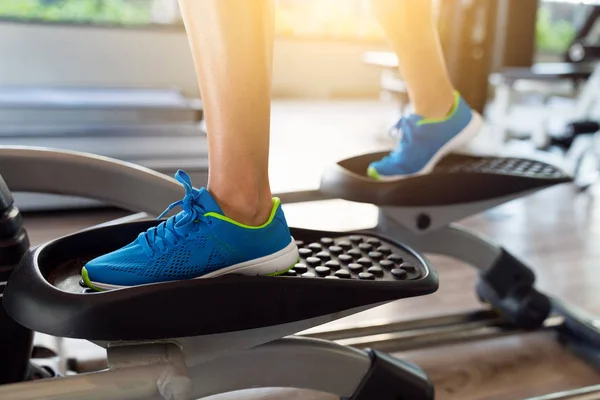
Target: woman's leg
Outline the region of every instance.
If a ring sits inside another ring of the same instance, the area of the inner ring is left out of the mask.
[[[411,101],[416,113],[426,118],[442,118],[451,110],[454,100],[454,89],[447,70],[438,35],[434,18],[432,0],[371,0],[372,8],[390,43],[399,60],[399,67],[402,77],[406,83]]]
[[[209,181],[207,189],[195,189],[188,175],[180,170],[175,176],[185,187],[185,195],[182,201],[175,203],[182,211],[145,232],[127,246],[88,262],[82,270],[82,277],[86,285],[97,290],[109,289],[168,281],[212,277],[228,273],[263,275],[283,273],[298,260],[298,249],[292,237],[278,199],[272,198],[268,175],[270,114],[270,95],[274,20],[272,0],[179,0],[197,73],[206,116],[209,146]]]
[[[414,108],[415,114],[401,119],[395,127],[403,132],[399,142],[390,155],[370,165],[367,174],[377,180],[395,180],[430,172],[441,158],[448,153],[466,144],[478,133],[481,122],[480,117],[475,114],[455,90],[449,78],[435,24],[432,0],[371,0],[372,8],[399,59],[399,70],[408,88],[409,96]]]
[[[270,120],[270,100],[274,20],[274,6],[271,0],[179,0],[181,10],[188,36],[197,74],[205,111],[209,146],[209,176],[208,189],[228,217],[248,224],[261,224],[269,217],[272,201],[268,172]]]

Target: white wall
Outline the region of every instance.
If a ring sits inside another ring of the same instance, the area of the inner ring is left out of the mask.
[[[289,40],[280,39],[275,41],[273,88],[273,94],[280,96],[317,97],[352,97],[377,96],[379,92],[380,69],[362,64],[362,55],[365,51],[382,49],[385,47],[345,42],[328,42]]]
[[[185,32],[175,29],[115,29],[85,26],[21,24],[0,22],[0,85],[44,85],[144,87],[178,87],[188,95],[198,95],[196,80]],[[361,64],[362,51],[382,49],[382,46],[327,42],[288,40],[278,39],[275,46],[273,88],[274,95],[285,97],[333,97],[376,96],[378,92],[379,70]]]
[[[152,87],[178,87],[190,94],[197,93],[195,77],[188,45],[184,38],[184,33],[173,30],[135,30],[53,25],[45,25],[10,23],[0,23],[0,85],[74,85]]]

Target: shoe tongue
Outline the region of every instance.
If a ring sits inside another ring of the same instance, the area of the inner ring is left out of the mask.
[[[214,212],[219,214],[223,214],[222,210],[210,193],[206,188],[200,188],[199,191],[199,198],[198,203],[202,205],[206,212]]]

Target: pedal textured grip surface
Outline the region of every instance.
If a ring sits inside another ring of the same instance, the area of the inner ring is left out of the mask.
[[[533,160],[514,158],[502,158],[488,157],[477,159],[465,159],[464,161],[453,164],[445,165],[443,164],[438,167],[438,172],[457,173],[463,172],[476,173],[524,176],[529,178],[544,179],[567,179],[568,177],[563,171],[549,164]]]
[[[296,240],[301,258],[299,262],[283,276],[290,277],[340,279],[351,279],[368,281],[403,280],[417,280],[426,273],[420,263],[415,257],[383,239],[371,236],[354,234],[335,238],[323,237],[316,241],[307,242],[303,240]]]

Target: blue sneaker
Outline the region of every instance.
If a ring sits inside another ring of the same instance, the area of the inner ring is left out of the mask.
[[[278,275],[290,269],[298,260],[298,248],[291,235],[278,198],[274,198],[271,214],[267,222],[260,226],[248,226],[227,218],[209,192],[203,188],[199,190],[194,188],[188,175],[180,169],[174,177],[185,187],[185,198],[170,205],[160,217],[176,206],[181,206],[182,211],[139,235],[135,241],[120,249],[89,261],[82,269],[82,277],[85,284],[94,290],[107,290],[168,281],[215,277],[230,273],[249,275]]]
[[[478,134],[482,125],[482,120],[480,115],[473,111],[456,91],[454,107],[445,119],[427,120],[417,114],[401,118],[396,127],[402,131],[401,138],[393,151],[381,160],[371,163],[368,168],[367,175],[377,180],[384,181],[391,181],[431,172],[441,158],[451,152],[465,145]]]

